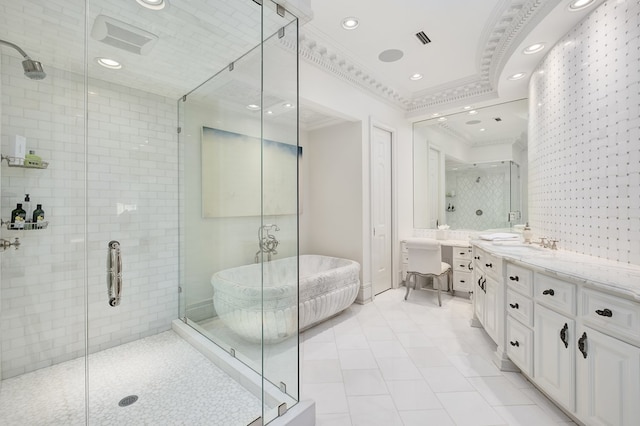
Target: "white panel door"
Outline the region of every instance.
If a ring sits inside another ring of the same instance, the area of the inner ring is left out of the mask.
[[[577,379],[578,410],[580,418],[590,425],[614,425],[625,426],[638,425],[640,421],[640,348],[631,345],[605,335],[587,327],[583,327],[574,340],[574,344],[578,344],[579,351],[577,355]]]
[[[575,324],[574,320],[553,311],[539,304],[535,304],[534,356],[534,376],[536,383],[554,399],[570,411],[575,411]]]
[[[372,165],[371,199],[372,233],[372,285],[374,294],[378,294],[391,288],[392,282],[392,246],[391,223],[392,219],[391,186],[392,179],[391,154],[392,132],[373,126],[372,131]]]

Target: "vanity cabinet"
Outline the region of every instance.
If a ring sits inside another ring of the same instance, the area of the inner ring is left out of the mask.
[[[506,281],[507,287],[505,308],[507,313],[506,320],[506,337],[507,341],[506,348],[508,357],[528,376],[533,376],[533,350],[534,340],[533,335],[534,313],[534,304],[532,300],[533,275],[531,271],[508,262],[506,268]]]
[[[478,248],[474,248],[473,255],[473,278],[475,286],[474,295],[474,314],[476,319],[489,335],[498,345],[498,353],[504,346],[504,301],[503,282],[504,280],[502,268],[503,266],[502,259]]]
[[[637,425],[640,421],[640,348],[634,346],[606,335],[587,326],[578,328],[577,380],[576,384],[578,417],[589,425]]]
[[[485,260],[489,254],[473,247],[480,259],[474,259],[479,269],[477,278],[481,280],[484,298],[474,312],[490,335],[500,325],[494,325],[491,312],[496,309],[505,311],[506,355],[533,383],[565,410],[586,425],[637,426],[640,419],[640,302],[600,287],[589,284],[587,279],[582,280],[557,275],[550,268],[530,267],[523,263],[509,259],[505,260],[504,287],[504,302],[502,306],[492,306],[492,299],[500,303],[500,296],[494,296],[491,287],[492,275],[488,272]]]
[[[535,308],[534,349],[534,380],[548,395],[571,411],[575,411],[575,321],[540,304],[536,304]]]
[[[473,277],[472,273],[473,267],[472,251],[471,247],[452,246],[453,262],[452,261],[453,274],[453,290],[454,294],[457,292],[467,293],[473,291]]]

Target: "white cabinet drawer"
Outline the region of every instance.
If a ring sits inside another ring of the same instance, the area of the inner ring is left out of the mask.
[[[640,304],[627,300],[612,296],[588,289],[583,289],[578,315],[593,327],[607,334],[613,334],[617,337],[630,339],[637,344],[640,342]]]
[[[452,266],[454,271],[466,272],[470,272],[472,271],[471,266],[471,260],[462,259],[458,258],[454,258]]]
[[[576,315],[576,288],[575,284],[563,281],[543,274],[534,273],[534,296],[537,301],[549,307],[554,308],[560,312],[572,315]]]
[[[455,247],[455,245],[452,249],[453,258],[472,260],[472,249],[469,247]]]
[[[533,377],[533,331],[522,324],[513,318],[507,317],[507,354],[512,361],[529,377]]]
[[[493,277],[496,281],[502,282],[502,258],[497,256],[492,255],[480,249],[476,248],[473,254],[474,264],[477,268],[486,273],[486,275]]]
[[[453,278],[454,283],[453,284],[453,290],[463,292],[469,292],[473,290],[473,277],[471,272],[462,272],[454,271]]]
[[[509,287],[527,296],[531,296],[533,287],[532,283],[533,279],[533,272],[527,269],[507,262],[506,270],[507,272],[507,277],[506,282]]]
[[[532,327],[533,325],[533,304],[532,300],[510,289],[507,292],[507,305],[506,307],[508,314],[512,316],[527,326]]]

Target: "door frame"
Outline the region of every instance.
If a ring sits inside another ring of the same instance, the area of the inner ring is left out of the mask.
[[[373,206],[373,190],[372,186],[373,178],[373,150],[371,149],[373,138],[373,130],[376,128],[389,132],[391,136],[390,146],[391,150],[390,166],[391,170],[391,180],[390,184],[391,192],[391,223],[389,243],[391,244],[391,289],[398,288],[399,284],[399,277],[397,273],[397,258],[399,251],[396,247],[398,234],[397,229],[397,169],[396,165],[397,153],[397,133],[396,129],[371,116],[369,118],[369,142],[368,146],[369,150],[369,170],[368,174],[369,184],[368,223],[366,247],[368,247],[369,273],[371,294],[370,301],[375,300],[375,295],[373,291],[373,251],[371,242],[373,234],[373,222],[372,218]]]

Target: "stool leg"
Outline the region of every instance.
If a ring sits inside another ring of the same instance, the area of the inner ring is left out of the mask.
[[[406,293],[404,299],[405,300],[407,300],[408,294],[409,296],[410,286],[410,281],[412,274],[409,274],[408,272],[405,283],[406,287]]]
[[[441,306],[441,292],[439,282],[437,288],[437,293],[439,306]]]

